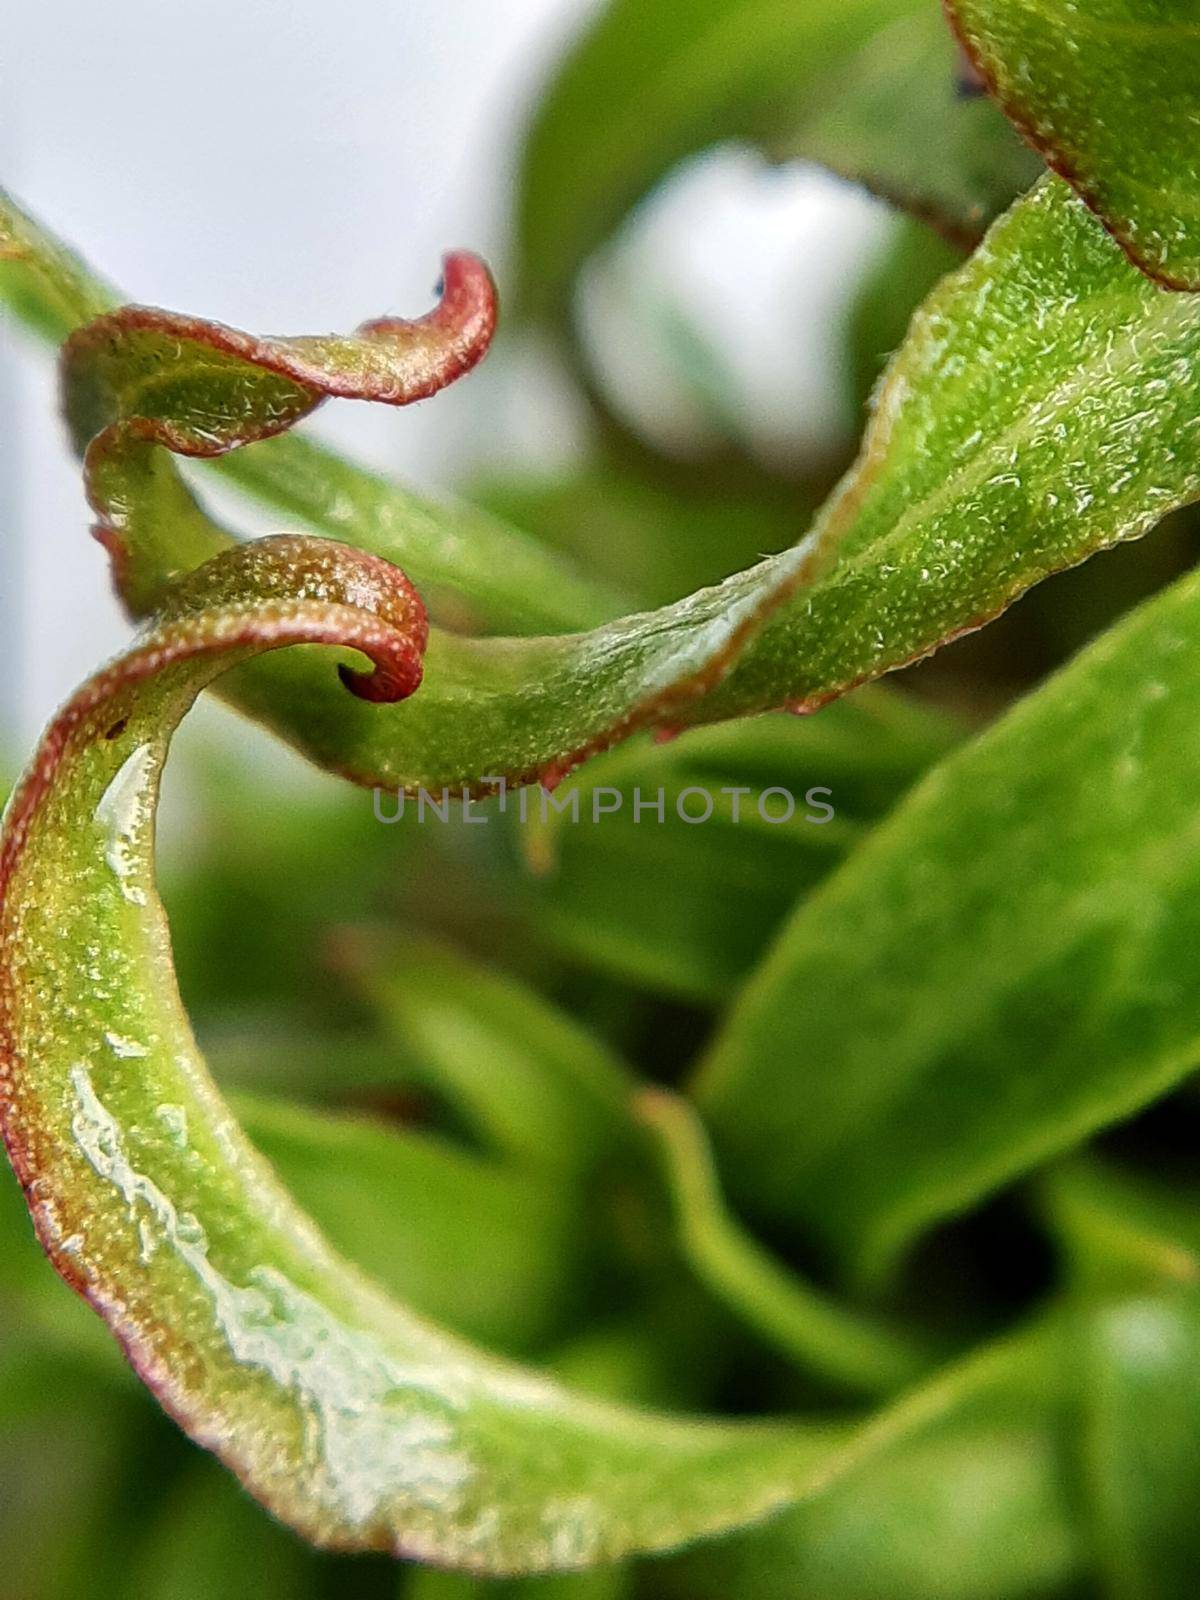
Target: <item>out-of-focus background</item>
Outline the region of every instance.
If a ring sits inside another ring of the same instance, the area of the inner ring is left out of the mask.
[[[456,0],[456,4],[353,0],[332,7],[315,0],[219,0],[183,11],[148,0],[98,7],[75,0],[9,7],[0,72],[0,170],[5,184],[132,297],[266,333],[347,329],[369,314],[415,314],[428,307],[442,249],[467,244],[488,256],[505,291],[515,158],[539,90],[568,40],[599,8],[595,0]],[[844,443],[854,422],[837,366],[841,315],[887,224],[877,202],[809,167],[768,168],[748,149],[725,147],[693,161],[667,185],[590,285],[581,311],[602,373],[628,419],[670,450],[686,452],[711,426],[690,329],[703,329],[703,358],[720,372],[725,406],[767,461],[785,466]],[[0,737],[4,750],[25,749],[57,702],[128,634],[87,531],[78,473],[56,428],[52,364],[0,319]],[[482,370],[434,402],[402,412],[351,404],[328,405],[313,426],[358,457],[427,488],[463,483],[484,467],[556,469],[582,450],[583,416],[544,352],[503,337]]]

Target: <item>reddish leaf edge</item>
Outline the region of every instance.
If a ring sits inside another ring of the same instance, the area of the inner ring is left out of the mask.
[[[1017,94],[1007,89],[1000,79],[996,64],[982,42],[971,34],[959,14],[958,0],[942,0],[942,6],[953,34],[989,96],[995,101],[1023,140],[1043,159],[1050,170],[1066,181],[1136,269],[1161,288],[1178,293],[1200,293],[1200,275],[1189,277],[1172,274],[1150,259],[1139,246],[1129,221],[1107,207],[1100,181],[1081,167],[1078,156],[1069,151],[1056,137],[1053,130],[1033,116]]]
[[[132,303],[74,329],[60,348],[60,376],[66,421],[81,450],[92,443],[98,430],[90,425],[92,404],[107,404],[115,413],[108,426],[135,426],[138,437],[189,457],[212,458],[285,431],[328,398],[359,399],[401,407],[428,398],[473,369],[488,351],[498,321],[498,295],[487,265],[470,251],[451,251],[444,256],[438,305],[426,315],[412,320],[387,317],[365,321],[350,338],[335,341],[371,361],[375,369],[347,375],[317,353],[328,340],[259,336],[214,321]],[[106,380],[120,365],[132,339],[141,333],[175,344],[175,360],[195,346],[291,381],[304,392],[289,409],[236,426],[236,418],[206,417],[211,429],[191,431],[165,416],[122,415],[119,386]]]
[[[366,671],[340,663],[337,669],[348,692],[373,703],[392,703],[407,698],[420,684],[428,624],[424,605],[402,571],[380,557],[336,542],[308,536],[279,535],[234,548],[196,569],[172,591],[168,606],[144,628],[133,645],[89,678],[64,704],[46,728],[28,768],[12,794],[0,828],[0,1135],[27,1205],[38,1242],[57,1273],[106,1323],[135,1374],[183,1431],[244,1478],[243,1463],[177,1403],[154,1355],[142,1348],[135,1330],[123,1326],[118,1306],[100,1285],[90,1282],[80,1261],[66,1247],[53,1218],[53,1195],[44,1193],[36,1120],[22,1110],[22,1068],[14,1021],[15,983],[10,948],[20,931],[10,912],[10,892],[32,828],[65,762],[94,739],[117,739],[127,726],[124,715],[106,727],[113,702],[172,668],[208,659],[218,671],[246,656],[300,644],[331,646],[360,653],[372,663]],[[286,1521],[285,1510],[262,1502]]]
[[[296,355],[293,345],[312,343],[258,337],[203,320],[132,304],[80,326],[63,343],[60,367],[64,412],[84,457],[84,487],[96,518],[91,532],[108,553],[114,588],[131,613],[130,548],[121,524],[128,519],[129,501],[101,487],[119,479],[131,456],[158,446],[173,454],[210,459],[286,431],[330,397],[374,399],[399,406],[428,397],[472,368],[484,356],[495,330],[499,302],[486,264],[466,251],[444,256],[443,298],[434,312],[412,322],[389,318],[363,324],[358,337],[380,330],[403,367],[408,339],[432,341],[432,364],[386,384],[350,381],[318,361]],[[731,596],[730,611],[742,611],[717,649],[691,671],[661,685],[588,739],[530,767],[513,768],[500,761],[484,763],[494,777],[457,776],[447,785],[472,798],[488,797],[501,788],[537,784],[551,791],[588,760],[639,732],[658,729],[668,736],[696,723],[779,709],[806,716],[878,677],[910,666],[996,619],[1029,585],[1019,582],[998,604],[963,622],[901,660],[877,667],[803,698],[788,697],[707,718],[701,704],[723,684],[759,632],[799,591],[823,577],[834,564],[844,535],[886,458],[886,438],[869,428],[855,466],[809,534],[775,559],[770,577],[748,603]],[[131,341],[143,334],[176,343],[171,359],[182,363],[189,342],[297,385],[294,403],[267,413],[206,411],[203,436],[170,415],[139,412],[144,386],[97,383],[97,363],[119,374]],[[322,757],[318,764],[359,787],[394,786],[389,774]],[[903,375],[892,371],[885,377],[872,409],[878,421],[903,393]],[[89,440],[87,419],[99,388],[105,423]],[[415,782],[399,786],[409,794],[422,787]]]
[[[498,321],[498,294],[486,264],[468,251],[444,255],[440,304],[424,317],[411,321],[386,318],[365,322],[343,348],[365,343],[390,358],[385,372],[348,375],[308,352],[328,344],[324,340],[260,337],[208,320],[132,303],[78,327],[65,340],[60,353],[60,389],[64,416],[84,463],[84,489],[95,517],[91,532],[108,554],[114,588],[132,616],[145,615],[132,600],[130,544],[125,532],[131,501],[111,488],[134,456],[160,446],[173,455],[209,460],[290,430],[328,398],[370,400],[400,406],[428,398],[471,370],[486,355]],[[638,731],[684,713],[722,683],[752,638],[775,611],[823,570],[839,530],[850,522],[856,495],[844,497],[842,514],[828,520],[820,538],[806,538],[779,560],[778,572],[702,666],[659,689],[584,744],[534,768],[502,774],[507,785],[539,784],[550,790],[587,760]],[[245,392],[236,395],[241,405],[171,414],[171,368],[183,368],[198,348],[296,386],[269,406],[249,404]],[[160,344],[151,379],[130,370],[139,338]],[[388,781],[385,774],[322,762],[356,786],[371,787]],[[494,793],[499,782],[455,785],[474,797]]]
[[[302,535],[275,535],[230,549],[195,570],[173,590],[169,605],[140,634],[134,645],[88,679],[63,705],[46,728],[30,764],[6,806],[0,837],[0,918],[2,922],[6,891],[33,817],[50,790],[59,767],[99,709],[122,690],[136,686],[169,667],[200,657],[219,657],[242,647],[264,651],[302,643],[338,646],[360,652],[373,663],[365,672],[339,663],[337,671],[348,691],[371,703],[395,703],[410,696],[420,685],[429,624],[424,604],[404,573],[386,560],[343,543]],[[208,603],[214,588],[233,591],[247,582],[259,582],[262,592],[255,598]],[[4,1050],[8,965],[0,960],[0,1055]],[[287,591],[288,576],[304,570],[304,583],[321,592]],[[340,591],[346,598],[329,599],[329,590]]]

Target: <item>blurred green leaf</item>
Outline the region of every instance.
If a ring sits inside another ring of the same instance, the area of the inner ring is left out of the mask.
[[[1194,1286],[1128,1300],[1099,1310],[1089,1318],[1082,1345],[1087,1409],[1084,1427],[1085,1482],[1097,1522],[1097,1541],[1105,1592],[1116,1600],[1190,1600],[1200,1565],[1200,1526],[1194,1513],[1200,1492],[1200,1290]]]
[[[940,5],[920,0],[908,5],[798,98],[797,116],[766,143],[775,158],[813,160],[860,183],[922,219],[964,248],[976,243],[991,220],[1038,180],[1044,166],[1013,132],[1001,129],[989,100],[967,93]],[[844,17],[848,9],[843,0],[836,10]]]
[[[880,1321],[839,1304],[793,1274],[745,1231],[724,1205],[703,1126],[687,1101],[661,1090],[645,1090],[638,1099],[639,1116],[654,1138],[674,1207],[680,1248],[699,1279],[757,1334],[804,1369],[839,1386],[870,1394],[887,1393],[913,1380],[930,1362],[929,1352]]]
[[[166,1491],[129,1570],[122,1575],[123,1593],[141,1600],[242,1600],[251,1584],[257,1600],[299,1600],[316,1593],[310,1552],[288,1531],[280,1526],[209,1460],[190,1460],[180,1480]]]
[[[1069,1248],[1076,1300],[1082,1417],[1081,1448],[1084,1486],[1095,1525],[1104,1592],[1118,1600],[1176,1600],[1192,1594],[1200,1561],[1200,1535],[1193,1512],[1200,1486],[1200,1457],[1195,1449],[1200,1416],[1200,1190],[1168,1182],[1160,1176],[1090,1157],[1070,1161],[1047,1176],[1043,1186],[1052,1220]]]
[[[539,931],[579,960],[634,984],[707,1004],[729,997],[798,900],[836,866],[850,847],[931,761],[951,747],[960,731],[951,719],[882,689],[867,689],[811,718],[765,717],[688,733],[667,745],[633,742],[594,760],[555,797],[560,809],[531,805],[517,837],[540,880],[536,903]],[[572,823],[571,791],[579,793],[579,826]],[[793,819],[784,821],[788,795],[796,803]]]
[[[1192,290],[1200,288],[1200,160],[1195,131],[1200,111],[1200,28],[1193,0],[1093,0],[1065,8],[1049,0],[948,0],[947,9],[993,92],[1021,132],[1076,187],[1142,269],[1166,283]]]
[[[411,1063],[416,1082],[439,1092],[463,1117],[486,1146],[523,1170],[569,1176],[594,1164],[621,1140],[629,1121],[630,1074],[599,1041],[529,988],[428,941],[407,940],[376,949],[368,937],[345,948],[344,961]]]
[[[1062,1377],[1071,1347],[1069,1326],[1060,1321],[1036,1327],[960,1364],[903,1399],[882,1416],[871,1444],[845,1476],[804,1505],[759,1528],[655,1566],[665,1594],[687,1600],[932,1600],[1027,1600],[1070,1593],[1089,1565],[1087,1535],[1064,1476],[1072,1422],[1069,1386]],[[894,1433],[889,1425],[906,1415],[913,1424]]]
[[[421,587],[434,617],[459,632],[554,633],[595,626],[628,609],[629,586],[620,571],[591,575],[586,564],[559,558],[520,524],[448,495],[434,500],[344,460],[306,435],[290,433],[209,463],[210,468],[253,500],[297,518],[315,532],[368,549],[401,566]]]
[[[1200,694],[1193,639],[1200,617],[1200,579],[1190,576],[1132,615],[982,737],[938,766],[832,879],[800,908],[733,1011],[701,1077],[700,1097],[737,1191],[776,1213],[799,1219],[861,1271],[879,1272],[920,1232],[1159,1095],[1200,1061],[1195,954],[1200,947],[1194,798],[1200,783],[1193,730]]]
[[[656,473],[623,461],[614,453],[565,476],[545,478],[498,476],[473,484],[471,495],[507,522],[524,528],[632,596],[637,607],[665,605],[795,541],[796,529],[810,517],[814,504],[801,488],[772,486],[762,475],[694,462],[679,470],[661,464]]]
[[[634,1579],[628,1571],[620,1568],[600,1568],[585,1573],[524,1579],[477,1582],[459,1575],[427,1569],[413,1574],[404,1592],[404,1600],[621,1600],[634,1594]]]
[[[870,265],[850,307],[847,332],[851,393],[856,415],[864,413],[891,356],[902,344],[915,311],[943,278],[962,264],[962,252],[916,221],[902,217],[895,219],[884,246]]]
[[[124,1469],[138,1450],[142,1400],[132,1383],[124,1390],[109,1381],[97,1381],[96,1370],[80,1363],[74,1353],[48,1345],[42,1332],[28,1328],[23,1349],[6,1343],[0,1368],[0,1560],[4,1594],[18,1600],[78,1600],[78,1596],[104,1592],[107,1548],[125,1542],[125,1527],[114,1528],[113,1490],[124,1481]]]
[[[1175,1182],[1085,1153],[1048,1169],[1039,1182],[1039,1192],[1052,1227],[1067,1251],[1070,1273],[1075,1286],[1091,1294],[1125,1292],[1150,1286],[1200,1283],[1200,1188]]]
[[[582,1215],[569,1196],[479,1158],[432,1133],[390,1127],[366,1118],[312,1111],[286,1103],[239,1095],[232,1101],[242,1127],[336,1247],[416,1311],[499,1350],[517,1353],[537,1349],[555,1334],[587,1264],[587,1232]]]
[[[579,266],[638,200],[683,157],[722,141],[746,137],[778,155],[825,161],[837,170],[977,238],[984,224],[1036,178],[1038,168],[992,106],[957,97],[954,45],[934,0],[841,0],[835,4],[781,4],[774,0],[612,0],[568,55],[544,96],[527,140],[518,204],[519,307],[538,315],[561,313]]]

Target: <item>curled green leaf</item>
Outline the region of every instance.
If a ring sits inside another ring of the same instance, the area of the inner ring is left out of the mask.
[[[408,695],[419,681],[425,615],[406,580],[374,557],[319,541],[281,537],[217,557],[183,582],[136,644],[77,692],[53,721],[10,803],[0,844],[0,1104],[5,1139],[42,1243],[58,1271],[105,1317],[142,1379],[194,1440],[216,1451],[263,1503],[318,1544],[377,1548],[485,1572],[570,1568],[664,1547],[753,1520],[799,1496],[836,1461],[837,1433],[790,1424],[677,1421],[579,1398],[543,1378],[480,1354],[395,1304],[334,1252],[238,1129],[202,1064],[179,1000],[153,869],[154,818],[160,773],[172,732],[200,689],[231,663],[293,643],[333,645],[368,656],[373,672],[341,667],[344,685],[371,702]]]
[[[1158,289],[1133,269],[1066,186],[1049,178],[998,223],[978,252],[925,302],[888,373],[858,461],[801,544],[676,603],[574,635],[520,639],[466,638],[431,629],[422,695],[380,712],[347,704],[318,662],[298,652],[249,663],[221,685],[232,702],[281,733],[318,763],[368,784],[487,791],[506,781],[556,781],[579,762],[642,726],[716,721],[787,704],[812,710],[854,685],[918,658],[996,615],[1030,585],[1114,542],[1146,533],[1168,510],[1200,494],[1200,473],[1188,376],[1200,352],[1200,305]],[[161,449],[135,441],[143,428],[202,432],[205,403],[240,406],[235,432],[270,426],[250,409],[285,400],[277,373],[223,351],[211,391],[206,376],[158,391],[136,371],[128,388],[86,376],[97,343],[81,334],[66,374],[90,393],[127,394],[115,436],[110,422],[89,448],[90,490],[134,608],[155,603],[183,570],[230,542],[182,489]],[[105,415],[86,400],[68,404],[79,423]],[[181,357],[181,375],[200,358]]]
[[[403,405],[428,397],[473,367],[488,348],[495,325],[497,300],[490,276],[480,260],[461,251],[445,258],[441,300],[435,310],[417,321],[386,319],[364,324],[353,337],[258,338],[218,324],[140,306],[127,306],[79,327],[66,339],[60,356],[65,417],[76,448],[83,455],[88,496],[99,517],[94,531],[111,555],[118,589],[135,614],[146,614],[160,599],[164,560],[177,563],[167,581],[230,543],[194,502],[162,451],[208,459],[281,434],[333,395]],[[153,499],[153,516],[140,515],[139,529],[152,529],[167,546],[133,540],[127,523],[139,502]]]
[[[420,584],[432,611],[458,626],[535,632],[594,625],[622,610],[618,597],[542,547],[536,540],[471,506],[434,502],[346,461],[308,436],[277,433],[250,450],[202,458],[201,469],[230,481],[238,491],[305,524],[311,531],[367,549],[401,566]],[[115,313],[123,297],[0,190],[0,297],[30,329],[57,345],[94,320]],[[200,518],[165,463],[158,463],[163,515],[174,523],[171,547],[180,566],[190,564],[228,543],[228,536]]]
[[[366,323],[352,336],[256,337],[219,324],[146,307],[124,306],[73,331],[62,348],[63,386],[67,421],[79,449],[115,450],[136,440],[161,443],[179,454],[204,457],[281,433],[332,395],[402,406],[428,397],[474,367],[490,344],[497,313],[494,285],[483,262],[465,251],[447,255],[437,309],[415,321],[387,318]]]

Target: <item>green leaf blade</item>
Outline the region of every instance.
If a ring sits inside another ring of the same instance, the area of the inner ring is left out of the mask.
[[[1186,291],[1200,289],[1200,158],[1195,133],[1200,75],[1200,21],[1190,0],[1094,0],[1066,9],[1042,0],[947,0],[947,11],[996,98],[1022,133],[1087,201],[1138,267],[1165,285]]]
[[[740,1192],[776,1213],[799,1219],[864,1272],[879,1272],[922,1231],[1160,1095],[1193,1068],[1200,1055],[1200,1016],[1192,1002],[1197,900],[1192,726],[1200,687],[1192,645],[1200,601],[1200,585],[1190,576],[1135,613],[988,732],[934,770],[835,877],[801,908],[735,1009],[701,1077],[699,1097]]]
[[[927,301],[889,372],[860,459],[802,544],[675,604],[577,635],[530,639],[469,639],[434,630],[422,695],[389,710],[348,707],[318,663],[302,654],[261,659],[223,681],[222,691],[319,763],[367,784],[489,791],[500,782],[555,781],[574,765],[639,728],[721,720],[793,703],[808,710],[989,620],[1037,580],[1120,539],[1134,538],[1200,491],[1189,377],[1200,346],[1200,307],[1149,285],[1060,182],[1048,179],[998,223],[976,255]],[[141,433],[195,441],[213,421],[226,444],[275,428],[268,404],[281,381],[277,351],[252,340],[236,359],[226,332],[202,325],[200,351],[216,342],[223,354],[196,396],[173,379],[138,422],[145,382],[105,355],[107,377],[87,376],[89,342],[80,335],[72,370],[94,396],[79,411],[96,422],[95,395],[115,395],[118,412],[89,447],[91,487],[122,582],[138,608],[149,606],[194,561],[229,545],[229,536],[188,499]],[[318,377],[324,347],[303,345],[305,381],[336,387],[343,381],[336,350],[328,379]],[[196,366],[196,350],[179,354],[176,377]]]
[[[576,1397],[549,1380],[478,1353],[393,1302],[333,1251],[233,1121],[197,1053],[174,983],[165,918],[152,879],[154,815],[159,774],[172,731],[200,689],[232,659],[303,640],[370,652],[377,674],[345,678],[363,694],[412,691],[400,668],[423,637],[422,617],[405,582],[369,557],[315,541],[277,538],[216,558],[173,594],[172,613],[74,697],[53,724],[10,806],[0,850],[0,935],[5,957],[0,995],[0,1114],[41,1240],[57,1269],[107,1318],[140,1377],[196,1441],[217,1452],[266,1506],[319,1545],[380,1549],[488,1573],[569,1569],[676,1544],[757,1518],[804,1493],[841,1435],[793,1424],[680,1421]]]

